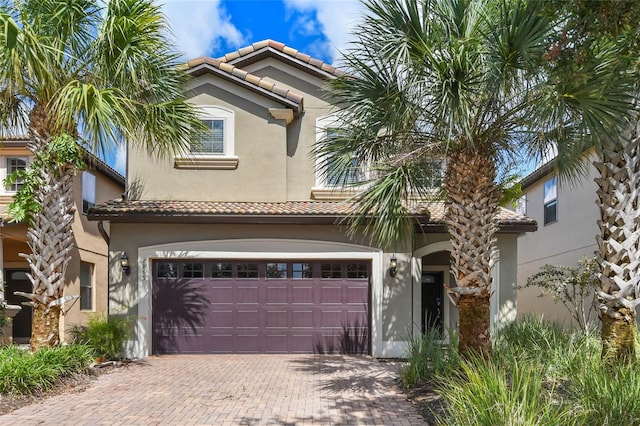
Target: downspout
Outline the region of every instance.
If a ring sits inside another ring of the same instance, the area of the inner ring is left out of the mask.
[[[103,221],[99,221],[97,226],[100,234],[104,240],[107,244],[108,247],[110,243],[110,237],[107,233],[104,227]]]

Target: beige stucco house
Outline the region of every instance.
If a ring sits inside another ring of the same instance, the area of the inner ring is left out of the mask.
[[[339,73],[334,67],[275,41],[265,40],[216,59],[202,58],[189,61],[184,69],[192,78],[187,89],[190,101],[200,108],[202,118],[210,130],[203,136],[201,145],[176,158],[156,159],[135,148],[129,148],[127,197],[95,206],[88,215],[92,220],[110,222],[110,313],[129,316],[135,320],[135,337],[130,348],[132,357],[160,353],[304,353],[336,351],[366,353],[381,357],[403,357],[408,339],[428,327],[456,328],[458,315],[448,296],[450,244],[443,225],[443,205],[418,205],[411,214],[416,222],[414,235],[387,251],[373,244],[363,235],[348,236],[344,221],[352,206],[346,200],[354,193],[335,186],[334,176],[317,172],[328,158],[316,158],[312,153],[313,144],[332,126],[331,110],[322,87]],[[518,234],[535,229],[536,224],[527,218],[502,209],[499,242],[500,256],[494,271],[492,317],[495,325],[514,319]]]
[[[87,154],[85,159],[88,169],[78,173],[74,180],[73,191],[76,209],[73,227],[75,246],[71,253],[72,259],[67,268],[65,295],[80,295],[79,299],[64,306],[64,314],[61,318],[60,328],[63,339],[69,340],[68,330],[73,324],[85,324],[91,314],[107,313],[108,303],[107,277],[108,271],[107,243],[98,229],[98,224],[87,219],[88,209],[94,205],[121,195],[124,190],[124,177],[95,157]],[[4,296],[9,304],[20,305],[26,299],[13,295],[14,291],[31,292],[31,285],[26,275],[29,270],[28,264],[20,253],[30,253],[26,240],[27,225],[23,223],[12,223],[7,208],[19,186],[19,182],[9,187],[0,186],[0,211],[2,218],[0,225],[0,264],[4,281]],[[26,147],[26,139],[4,140],[0,146],[0,180],[17,169],[24,169],[31,160],[31,153]],[[24,306],[13,320],[12,334],[14,343],[28,343],[31,335],[31,308]]]
[[[595,238],[599,231],[597,224],[599,213],[596,203],[596,194],[597,186],[594,180],[598,174],[590,160],[587,174],[577,182],[570,183],[559,180],[555,168],[553,160],[538,168],[522,181],[523,196],[520,201],[518,212],[532,218],[539,224],[539,229],[533,233],[522,234],[518,239],[518,285],[526,285],[527,278],[539,271],[545,264],[575,266],[582,256],[593,257],[597,247]],[[541,298],[541,288],[531,287],[517,291],[518,315],[536,314],[550,320],[570,325],[572,320],[567,310],[559,303],[555,303],[550,295]]]

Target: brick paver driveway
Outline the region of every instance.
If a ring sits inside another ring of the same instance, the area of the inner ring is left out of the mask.
[[[43,403],[29,406],[0,417],[0,424],[30,425],[34,424],[137,425],[216,425],[223,424],[252,425],[267,424],[290,425],[323,424],[362,424],[405,425],[424,424],[423,419],[399,392],[396,382],[396,366],[367,358],[341,356],[299,355],[183,355],[150,357],[137,366],[101,376],[95,384],[83,392],[54,396]]]

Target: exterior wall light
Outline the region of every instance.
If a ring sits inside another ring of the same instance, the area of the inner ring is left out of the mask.
[[[397,262],[398,260],[395,254],[394,253],[390,259],[389,274],[391,277],[395,277],[397,272]]]
[[[120,265],[124,274],[128,276],[130,273],[130,269],[129,260],[127,255],[126,252],[123,252],[120,258]]]

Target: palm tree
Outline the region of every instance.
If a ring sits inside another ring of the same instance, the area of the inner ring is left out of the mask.
[[[557,142],[559,151],[570,152],[582,138],[611,131],[627,115],[629,87],[615,74],[601,61],[601,66],[561,73],[549,61],[556,22],[542,16],[542,3],[516,0],[426,0],[414,2],[399,0],[365,0],[365,17],[355,33],[359,41],[344,55],[348,73],[330,82],[330,90],[340,122],[340,130],[317,144],[317,154],[341,159],[354,158],[373,169],[373,177],[356,198],[359,208],[352,223],[354,228],[361,226],[382,244],[388,245],[405,236],[409,227],[406,219],[407,203],[412,199],[428,196],[429,165],[434,159],[442,161],[445,170],[443,182],[447,212],[445,219],[452,247],[451,268],[456,284],[453,288],[459,311],[460,350],[488,354],[491,350],[490,323],[490,296],[491,274],[496,252],[497,213],[501,194],[496,179],[499,167],[505,167],[518,153],[529,152],[541,155],[551,142]],[[331,161],[334,175],[341,171],[347,174],[350,161]],[[601,51],[602,59],[611,52]]]
[[[597,292],[602,323],[602,358],[608,362],[630,362],[636,359],[635,339],[636,327],[636,308],[640,303],[640,223],[637,219],[640,215],[640,141],[638,115],[632,115],[623,133],[615,132],[609,137],[587,139],[580,150],[594,149],[596,157],[594,165],[599,175],[596,179],[597,189],[597,204],[600,210],[599,233],[596,237],[598,248],[596,252],[600,284]],[[547,0],[549,14],[561,14],[567,17],[555,42],[554,65],[560,69],[573,69],[576,63],[590,63],[599,64],[600,60],[593,53],[614,46],[617,53],[611,60],[609,67],[614,66],[637,81],[638,61],[640,41],[640,4],[636,2],[620,2],[613,0],[604,0],[596,2],[567,2],[555,0]],[[565,176],[574,175],[577,161],[584,157],[560,152],[557,162]]]
[[[176,67],[177,56],[172,52],[167,24],[159,8],[150,0],[113,0],[106,3],[98,0],[17,0],[0,3],[0,127],[4,137],[24,130],[29,136],[29,148],[34,154],[34,164],[25,176],[33,193],[16,198],[23,201],[22,207],[36,206],[27,235],[31,253],[25,256],[30,266],[33,291],[24,295],[33,307],[32,349],[59,344],[59,318],[61,307],[69,298],[63,294],[65,272],[73,242],[71,227],[74,212],[71,190],[72,177],[80,164],[76,142],[93,152],[104,153],[124,140],[141,145],[153,156],[184,150],[200,124],[192,107],[185,103],[182,95],[184,76]]]

